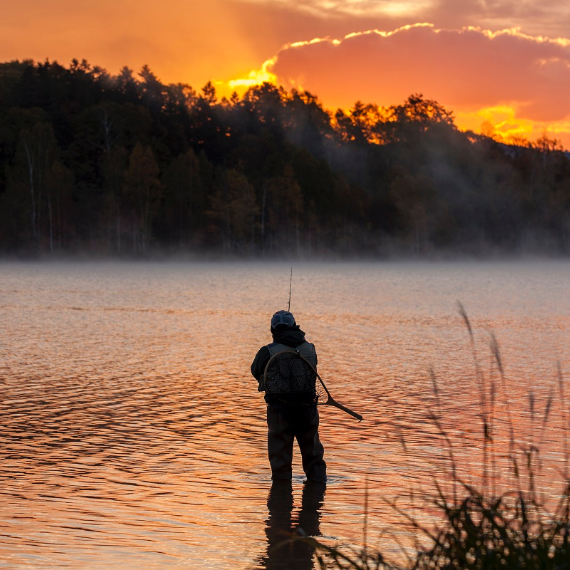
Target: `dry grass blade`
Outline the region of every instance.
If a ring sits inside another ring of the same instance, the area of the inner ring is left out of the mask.
[[[364,514],[363,531],[363,539],[362,556],[365,557],[367,550],[367,536],[368,524],[369,502],[369,486],[368,475],[365,480]]]
[[[491,338],[490,345],[491,351],[494,357],[499,371],[502,376],[504,373],[503,365],[500,351],[498,342],[494,333],[492,331],[490,334]]]
[[[457,304],[458,310],[463,319],[464,322],[468,330],[468,332],[472,342],[474,342],[474,338],[473,331],[470,321],[470,320],[464,307],[460,301],[457,301]]]
[[[564,382],[561,364],[558,360],[557,365],[557,374],[561,406],[561,412],[563,428],[562,430],[563,436],[564,467],[564,477],[567,481],[569,475],[568,472],[568,461],[569,457],[568,450],[568,446],[567,431],[568,427],[566,413],[564,393]]]
[[[439,390],[436,375],[434,370],[433,367],[430,367],[430,377],[432,381],[432,385],[433,391],[438,405],[438,409],[440,406],[440,401]]]
[[[437,414],[428,409],[428,417],[441,438],[446,455],[443,469],[439,458],[432,477],[433,491],[419,490],[419,498],[431,514],[435,508],[441,517],[438,524],[425,525],[416,514],[415,491],[410,489],[412,501],[405,511],[393,501],[380,499],[406,520],[416,535],[416,560],[407,557],[407,570],[570,570],[570,481],[568,477],[568,448],[566,434],[567,427],[562,371],[558,364],[558,386],[564,436],[563,442],[565,464],[560,495],[553,512],[547,509],[545,500],[539,497],[540,450],[554,405],[554,388],[549,391],[540,425],[538,444],[532,444],[539,424],[534,419],[538,407],[534,392],[530,392],[528,398],[531,438],[523,444],[518,445],[511,416],[504,368],[496,337],[491,333],[490,349],[500,375],[508,418],[509,450],[504,458],[512,465],[512,471],[493,471],[493,477],[500,475],[504,478],[502,489],[509,488],[509,492],[497,493],[496,487],[487,487],[485,466],[478,485],[468,483],[461,478],[456,458],[461,457],[459,444],[447,433],[440,399],[441,393],[435,373],[429,370],[438,409]],[[403,570],[401,566],[390,565],[378,551],[375,556],[365,547],[358,556],[342,556],[337,549],[323,546],[326,556],[317,556],[322,569]],[[493,420],[495,396],[492,392],[488,410],[489,399],[481,398],[483,425],[483,433],[479,445],[484,449],[493,443]],[[459,303],[459,310],[473,340],[473,330],[463,307]],[[407,445],[400,429],[398,436],[407,455],[413,453],[413,447]],[[476,380],[484,382],[480,367],[476,363]],[[453,483],[453,495],[445,482],[448,477]],[[364,511],[368,512],[368,490],[367,486]],[[417,537],[430,541],[430,545],[426,548]],[[500,439],[500,422],[494,426]],[[473,445],[472,441],[466,440],[465,445]],[[490,459],[485,453],[483,462]],[[490,383],[491,392],[496,387]],[[475,345],[472,351],[476,359]]]
[[[549,394],[545,407],[545,409],[541,426],[539,444],[539,448],[542,443],[544,435],[545,428],[548,422],[549,416],[551,411],[554,398],[553,388],[551,388]]]
[[[398,439],[403,449],[405,455],[407,455],[408,451],[404,435],[401,426],[397,425],[396,428],[398,436]]]

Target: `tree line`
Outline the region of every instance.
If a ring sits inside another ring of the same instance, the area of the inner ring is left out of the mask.
[[[570,253],[570,160],[558,142],[545,136],[533,143],[508,144],[456,128],[452,113],[436,102],[416,93],[401,104],[385,108],[357,101],[350,110],[327,111],[313,94],[265,84],[251,88],[242,96],[219,99],[211,82],[198,91],[183,83],[164,85],[146,65],[137,75],[125,66],[115,77],[86,61],[73,61],[67,68],[55,62],[14,61],[0,64],[0,254],[33,255],[47,252],[137,256],[184,253],[205,253],[251,256],[326,255],[379,257],[396,254],[421,255],[444,250],[479,254],[490,250],[505,252],[544,251]]]

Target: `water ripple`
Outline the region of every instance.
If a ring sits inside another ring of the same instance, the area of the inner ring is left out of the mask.
[[[409,504],[410,490],[430,489],[432,478],[448,456],[440,434],[427,415],[437,412],[451,440],[461,443],[457,450],[465,477],[481,476],[480,406],[471,347],[454,303],[460,297],[474,320],[481,364],[490,370],[489,329],[497,334],[507,367],[510,405],[518,426],[529,437],[537,420],[529,414],[528,391],[533,388],[537,410],[544,410],[549,391],[556,382],[556,360],[569,369],[570,306],[566,290],[570,269],[555,263],[537,268],[499,265],[303,264],[295,272],[294,313],[319,351],[320,372],[336,398],[365,416],[361,425],[334,408],[323,410],[321,432],[331,477],[325,495],[312,497],[303,491],[303,477],[296,454],[294,486],[278,500],[272,495],[265,449],[264,403],[248,370],[258,346],[269,341],[267,319],[287,299],[289,268],[282,265],[166,264],[3,265],[0,275],[0,317],[7,332],[0,347],[0,567],[215,568],[266,567],[269,548],[283,521],[313,520],[317,533],[355,544],[361,540],[365,481],[370,485],[370,537],[378,536],[387,526],[405,541],[406,535],[387,500]],[[555,406],[551,421],[555,433],[544,436],[545,451],[560,464],[559,435],[561,409]],[[506,431],[504,404],[497,400],[497,444]],[[430,367],[434,369],[441,395],[434,397]]]

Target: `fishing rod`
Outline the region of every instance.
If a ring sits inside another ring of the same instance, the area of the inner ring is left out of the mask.
[[[291,299],[292,283],[292,268],[291,266],[290,279],[290,286],[289,295],[288,308],[288,312],[290,312]]]
[[[271,392],[272,376],[274,373],[271,369],[271,364],[275,365],[284,358],[300,358],[316,376],[315,387],[317,395],[317,402],[321,405],[328,405],[333,406],[345,412],[360,421],[362,421],[363,417],[335,400],[330,393],[323,380],[312,363],[308,360],[300,353],[298,348],[283,351],[272,356],[266,366],[264,374],[264,383],[266,387],[266,392]],[[292,288],[292,266],[290,272],[290,282],[288,308],[288,312],[290,312]]]

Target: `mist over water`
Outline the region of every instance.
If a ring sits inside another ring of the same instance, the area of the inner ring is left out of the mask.
[[[462,301],[474,325],[479,363],[498,381],[488,347],[491,331],[498,338],[506,372],[509,406],[522,437],[531,437],[551,389],[558,387],[557,361],[564,373],[570,369],[570,330],[569,263],[556,261],[528,263],[294,263],[291,310],[319,353],[319,371],[335,398],[365,416],[361,424],[334,408],[321,409],[321,434],[330,475],[326,490],[306,488],[297,452],[292,488],[272,489],[266,453],[265,405],[248,368],[259,346],[270,342],[269,319],[274,310],[287,308],[290,265],[243,263],[4,263],[0,265],[0,316],[4,331],[0,345],[0,566],[155,568],[311,568],[311,551],[294,551],[295,564],[285,562],[269,548],[298,525],[330,542],[362,543],[365,480],[369,479],[369,541],[374,546],[387,528],[405,542],[411,536],[387,501],[399,499],[405,507],[409,489],[430,489],[435,460],[445,455],[441,442],[427,418],[428,409],[437,407],[429,367],[437,374],[442,416],[455,439],[470,443],[458,449],[464,474],[475,479],[482,473],[478,436],[479,399],[469,338],[455,303]],[[557,398],[542,441],[545,451],[545,492],[551,494],[554,469],[562,466],[560,402]],[[507,406],[499,393],[496,410],[503,413]],[[384,548],[397,553],[396,544],[385,538]],[[528,406],[532,389],[536,420]],[[429,521],[432,514],[423,510],[418,515]]]

